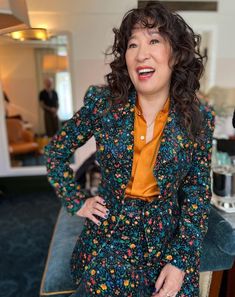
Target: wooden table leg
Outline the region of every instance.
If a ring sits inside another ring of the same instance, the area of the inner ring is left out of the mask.
[[[233,267],[229,270],[226,271],[226,278],[227,276],[226,285],[226,297],[234,297],[235,295],[235,263],[234,261]]]
[[[219,297],[220,290],[223,274],[224,271],[214,271],[212,275],[211,285],[210,288],[210,292],[208,297]]]

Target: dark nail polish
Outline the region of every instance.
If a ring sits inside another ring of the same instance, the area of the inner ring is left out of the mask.
[[[104,217],[106,220],[108,218],[108,214],[107,213]]]
[[[156,287],[153,292],[153,293],[157,293],[158,291],[158,289]]]
[[[106,210],[106,214],[109,214],[110,211],[108,210]]]
[[[106,205],[106,203],[107,202],[103,201],[103,205]]]
[[[98,222],[99,227],[101,224],[101,222]]]

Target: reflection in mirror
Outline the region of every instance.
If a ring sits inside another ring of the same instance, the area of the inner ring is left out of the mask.
[[[17,41],[13,40],[9,37],[0,37],[0,57],[1,61],[0,70],[0,77],[3,89],[6,125],[8,138],[9,158],[12,167],[44,165],[43,148],[64,122],[72,116],[72,99],[70,74],[68,68],[68,36],[65,34],[61,35],[54,35],[47,41]]]

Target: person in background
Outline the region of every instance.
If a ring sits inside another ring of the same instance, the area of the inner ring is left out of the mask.
[[[115,37],[112,49],[113,59],[110,65],[112,71],[106,76],[107,84],[103,86],[91,86],[86,92],[83,105],[52,139],[45,149],[47,160],[48,179],[70,214],[86,218],[82,232],[79,236],[71,258],[71,271],[77,290],[72,296],[133,297],[199,297],[199,272],[202,243],[208,228],[208,219],[210,210],[211,188],[210,170],[214,114],[209,106],[201,103],[196,94],[200,87],[199,80],[203,72],[203,58],[200,53],[200,38],[178,14],[171,12],[158,2],[150,1],[145,7],[131,10],[124,16],[120,28],[114,28]],[[101,179],[96,196],[88,196],[74,179],[74,173],[70,166],[70,159],[75,150],[85,144],[94,135],[96,143],[96,156],[101,172]]]
[[[46,134],[49,137],[51,137],[58,131],[59,127],[59,121],[57,113],[58,111],[59,106],[59,102],[57,93],[54,89],[53,86],[53,82],[52,78],[48,77],[44,79],[44,88],[39,94],[39,98],[40,104],[42,108],[44,111],[44,120],[45,124]]]

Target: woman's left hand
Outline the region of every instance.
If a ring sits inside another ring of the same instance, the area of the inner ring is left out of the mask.
[[[173,265],[169,263],[165,265],[161,271],[159,276],[155,284],[155,288],[158,290],[154,293],[153,293],[152,297],[175,297],[179,291],[183,283],[184,275],[185,277],[185,272]]]

